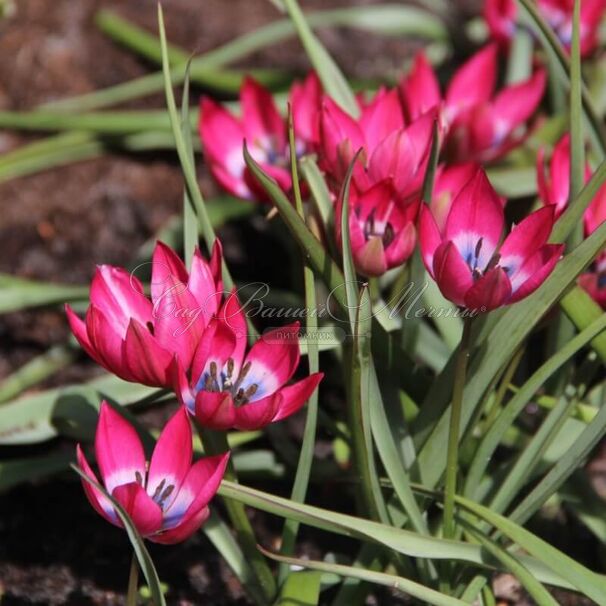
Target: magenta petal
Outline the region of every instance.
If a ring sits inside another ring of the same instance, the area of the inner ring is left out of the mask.
[[[386,249],[385,253],[387,265],[389,269],[400,266],[408,260],[413,253],[416,241],[416,230],[413,222],[407,222],[399,231],[394,239]]]
[[[564,245],[548,245],[543,247],[532,256],[520,269],[518,273],[512,281],[514,289],[514,291],[511,297],[511,302],[518,301],[534,292],[547,278],[551,273],[562,256],[564,249]]]
[[[250,363],[250,367],[242,384],[242,388],[246,391],[247,385],[256,384],[258,388],[255,394],[255,399],[260,399],[273,393],[291,378],[297,368],[300,357],[298,334],[300,326],[298,322],[289,325],[265,332],[252,347],[246,358],[245,364]]]
[[[173,355],[160,346],[158,342],[148,329],[144,327],[134,320],[131,320],[123,345],[123,360],[128,373],[138,382],[150,386],[167,387],[170,383],[169,370],[173,359]]]
[[[151,460],[148,474],[147,487],[148,494],[153,497],[160,484],[164,481],[160,494],[170,486],[174,487],[162,504],[165,511],[170,505],[177,495],[188,472],[192,461],[192,432],[189,417],[184,407],[181,407],[165,426],[156,444]]]
[[[320,124],[319,124],[322,95],[322,85],[316,73],[312,71],[308,75],[303,82],[295,82],[291,87],[289,96],[296,138],[307,146],[315,147],[319,141],[319,134]]]
[[[98,363],[102,365],[102,363],[96,353],[89,339],[85,322],[78,317],[70,306],[66,303],[65,308],[66,315],[72,332],[82,347],[90,357]]]
[[[555,207],[550,205],[531,213],[515,226],[505,240],[499,251],[501,256],[499,264],[503,267],[518,267],[546,243],[551,233],[554,222]]]
[[[154,249],[152,260],[151,294],[154,305],[159,300],[178,283],[187,283],[188,279],[188,274],[183,262],[175,252],[168,246],[158,240]]]
[[[457,305],[461,306],[465,305],[465,296],[467,292],[473,285],[473,281],[471,271],[469,267],[462,258],[456,246],[451,242],[443,242],[434,253],[433,266],[433,276],[444,296]]]
[[[147,538],[155,543],[168,545],[182,542],[194,534],[204,523],[208,519],[210,512],[209,507],[203,507],[190,516],[180,524],[174,528],[162,531]]]
[[[175,357],[171,365],[170,370],[171,385],[180,403],[183,404],[187,411],[192,414],[195,414],[195,395],[191,388],[186,374],[178,359]]]
[[[480,278],[475,283],[467,292],[465,296],[465,304],[468,309],[475,310],[481,312],[489,311],[507,303],[511,294],[511,284],[504,270],[499,266],[488,271]]]
[[[475,54],[456,72],[451,81],[446,94],[446,103],[453,111],[457,112],[470,106],[488,101],[491,97],[495,88],[497,73],[497,46],[491,43]]]
[[[387,271],[388,267],[383,243],[381,237],[373,236],[366,241],[362,247],[353,250],[353,256],[356,268],[363,276],[381,276]]]
[[[86,324],[88,337],[96,353],[96,359],[107,369],[126,380],[132,381],[133,378],[123,361],[123,337],[115,331],[113,326],[100,311],[91,303],[87,312]]]
[[[145,537],[155,533],[161,528],[163,516],[162,510],[158,504],[154,502],[139,483],[135,482],[116,486],[112,492],[112,496],[120,503],[127,513],[140,534]]]
[[[110,495],[116,486],[135,482],[139,479],[144,482],[146,471],[146,460],[141,442],[134,428],[104,400],[101,404],[95,439],[95,453],[101,476]]]
[[[546,74],[544,70],[539,70],[528,80],[519,84],[513,85],[502,90],[495,98],[493,104],[494,115],[502,124],[506,125],[507,130],[511,131],[528,120],[536,110],[543,96],[546,84]]]
[[[191,373],[192,381],[197,384],[204,372],[207,371],[211,362],[215,362],[219,372],[223,368],[228,359],[233,355],[237,341],[236,337],[232,329],[223,320],[212,320],[204,332],[197,347],[192,363]]]
[[[391,133],[404,127],[404,122],[399,98],[396,90],[390,90],[381,95],[379,93],[372,102],[363,109],[359,122],[361,128],[364,134],[367,150],[372,150]]]
[[[112,504],[110,500],[94,486],[82,478],[82,484],[85,494],[93,508],[103,517],[110,522],[118,526],[122,526],[116,515]],[[85,475],[98,483],[96,476],[90,467],[85,457],[79,444],[77,446],[77,460],[78,466]]]
[[[286,129],[284,120],[278,111],[271,93],[252,78],[246,77],[240,93],[242,112],[242,123],[247,141],[252,145],[258,143],[263,146],[269,142],[281,150],[286,144]]]
[[[219,312],[218,317],[230,327],[236,338],[236,345],[232,356],[235,362],[235,372],[239,371],[247,345],[248,337],[247,323],[244,311],[240,304],[235,288],[230,294]]]
[[[202,390],[196,395],[195,406],[195,415],[196,419],[202,426],[217,430],[225,430],[230,429],[234,426],[235,418],[235,406],[231,395],[227,392],[211,392]]]
[[[439,84],[435,73],[428,61],[424,53],[421,52],[416,55],[411,71],[402,81],[400,85],[400,89],[403,99],[407,115],[409,121],[416,119],[429,110],[437,106],[441,103],[441,94]]]
[[[221,281],[217,282],[215,274],[217,270],[201,256],[199,249],[196,248],[192,261],[191,269],[188,283],[188,288],[198,303],[206,324],[207,324],[211,317],[217,313],[223,296],[222,290]],[[221,265],[221,252],[213,252],[219,256],[211,263]],[[213,251],[220,251],[220,247],[213,246]]]
[[[437,225],[433,216],[426,204],[423,204],[421,208],[419,226],[419,237],[421,253],[425,267],[432,277],[434,277],[433,262],[435,252],[442,242],[442,238],[438,229]]]
[[[278,411],[273,420],[274,422],[288,417],[296,412],[307,402],[322,379],[325,374],[321,373],[315,373],[303,379],[283,388],[279,392],[282,398],[282,401]]]
[[[123,269],[106,265],[100,265],[97,269],[91,285],[90,298],[91,304],[101,311],[115,332],[123,336],[127,328],[131,317],[144,324],[151,320],[152,308],[151,303],[144,294],[142,285],[136,277]]]
[[[282,396],[278,391],[256,401],[245,404],[235,408],[235,415],[234,428],[244,431],[252,431],[260,429],[273,421],[279,410],[282,403]]]

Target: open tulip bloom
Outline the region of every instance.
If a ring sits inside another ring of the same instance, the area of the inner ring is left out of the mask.
[[[547,244],[554,222],[554,208],[546,207],[533,212],[512,229],[501,244],[505,221],[502,201],[490,184],[483,170],[479,170],[454,199],[442,230],[438,226],[428,207],[422,206],[420,221],[420,244],[424,264],[445,297],[457,305],[474,311],[488,311],[519,300],[529,295],[540,286],[552,271],[563,252],[563,245]]]
[[[470,161],[485,162],[500,158],[523,141],[528,132],[527,123],[537,109],[542,98],[546,82],[546,73],[539,69],[526,81],[496,90],[498,70],[498,49],[494,43],[480,50],[457,70],[450,82],[443,97],[434,71],[422,52],[417,55],[412,70],[401,82],[400,89],[404,110],[410,121],[433,108],[440,111],[440,122],[444,143],[444,155],[457,163]]]
[[[555,146],[549,164],[545,160],[545,151],[543,147],[539,152],[537,158],[537,179],[540,198],[543,204],[553,206],[557,218],[566,210],[569,201],[570,187],[570,169],[571,165],[570,136],[566,133]],[[579,277],[579,283],[602,307],[606,309],[606,251],[603,251],[598,257],[590,270]],[[583,218],[585,236],[591,235],[606,219],[606,185],[602,185],[585,211]],[[589,181],[591,174],[591,168],[587,163],[585,171],[585,182]]]
[[[517,0],[485,0],[484,7],[484,17],[492,35],[498,42],[507,46],[515,34],[517,17]],[[574,0],[537,0],[536,4],[542,16],[567,50],[571,49]],[[580,40],[582,56],[587,56],[595,50],[598,44],[598,37],[600,24],[606,10],[606,0],[582,0],[580,8]]]
[[[232,294],[219,317],[212,321],[206,330],[196,351],[189,374],[178,362],[174,368],[174,380],[177,396],[202,426],[218,430],[234,428],[242,430],[256,430],[270,423],[286,418],[300,409],[309,398],[323,377],[323,373],[316,373],[294,383],[288,384],[296,371],[300,358],[298,335],[300,325],[296,323],[264,333],[246,354],[246,323],[235,294]]]
[[[238,118],[208,97],[203,97],[201,101],[199,125],[199,132],[206,159],[217,182],[228,192],[237,197],[249,200],[264,201],[265,195],[247,169],[243,156],[243,145],[245,140],[252,156],[277,182],[285,192],[289,192],[292,186],[290,170],[290,159],[287,122],[278,110],[270,92],[250,78],[246,78],[240,92],[242,115]],[[302,154],[313,149],[318,140],[319,120],[318,111],[322,92],[320,82],[313,71],[302,83],[297,83],[291,88],[290,100],[295,128],[297,154]]]
[[[83,322],[68,305],[66,310],[71,329],[84,350],[99,364],[111,372],[126,380],[152,386],[166,387],[171,385],[170,370],[174,356],[178,356],[184,366],[189,366],[200,337],[209,321],[219,308],[222,298],[221,261],[221,244],[216,240],[209,263],[195,251],[189,275],[181,259],[162,242],[157,244],[153,254],[152,269],[151,300],[145,295],[140,281],[124,269],[107,265],[99,266],[91,284],[90,304]]]
[[[192,431],[187,412],[182,407],[166,424],[157,442],[148,468],[141,442],[134,428],[104,401],[101,406],[95,440],[95,453],[103,485],[108,493],[123,507],[141,536],[157,543],[171,544],[183,541],[199,529],[209,515],[208,505],[218,489],[224,474],[229,454],[203,458],[192,464]],[[84,490],[92,506],[101,516],[118,527],[123,526],[111,501],[91,483],[82,479]],[[97,483],[96,478],[79,445],[77,451],[78,464],[83,473]]]

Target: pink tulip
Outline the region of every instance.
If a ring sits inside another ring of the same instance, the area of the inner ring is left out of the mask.
[[[416,239],[415,223],[420,201],[406,204],[397,199],[391,181],[382,181],[359,195],[354,193],[350,197],[349,225],[352,254],[357,271],[364,276],[380,276],[390,269],[402,265],[412,254]],[[341,224],[337,219],[336,224],[337,243],[341,246],[342,239]],[[342,199],[337,206],[337,217],[341,217]]]
[[[285,418],[299,410],[309,398],[322,378],[323,373],[316,373],[287,386],[298,365],[300,357],[298,335],[299,327],[298,323],[267,332],[246,352],[246,321],[236,296],[233,292],[217,318],[210,323],[204,334],[196,351],[189,376],[180,364],[176,363],[173,370],[175,390],[180,400],[195,417],[202,426],[220,430],[234,428],[242,430],[255,430]]]
[[[438,285],[443,295],[457,305],[471,310],[488,311],[520,300],[536,290],[550,274],[563,252],[563,245],[547,245],[554,221],[553,207],[546,207],[531,214],[514,227],[501,245],[505,221],[502,201],[491,186],[484,172],[481,168],[454,199],[442,230],[438,226],[429,208],[424,205],[421,210],[420,233],[421,252],[425,266]]]
[[[598,256],[590,271],[583,274],[579,277],[579,283],[602,308],[606,310],[606,248]],[[590,235],[602,225],[606,220],[606,185],[603,185],[592,202],[585,212],[584,217],[584,225],[586,235]]]
[[[264,201],[265,195],[247,169],[243,156],[243,144],[246,139],[251,155],[279,184],[287,193],[291,188],[290,161],[287,122],[278,110],[270,92],[248,77],[243,83],[240,94],[241,117],[237,118],[225,108],[208,97],[203,97],[201,101],[199,132],[206,160],[214,177],[225,190],[235,196],[249,200]],[[322,91],[320,83],[315,73],[310,73],[303,83],[297,83],[291,88],[290,97],[298,153],[303,154],[313,149],[319,138],[319,108]]]
[[[171,386],[170,370],[175,355],[185,367],[189,366],[203,330],[220,307],[222,296],[221,263],[222,254],[219,240],[216,240],[209,263],[196,251],[189,276],[182,261],[170,248],[159,242],[153,252],[152,271],[151,300],[145,296],[142,285],[138,279],[124,269],[106,265],[99,266],[92,282],[90,296],[91,302],[83,322],[68,305],[66,311],[72,331],[83,348],[97,363],[125,380],[160,387]]]
[[[497,159],[522,142],[527,133],[526,124],[536,110],[542,98],[546,81],[544,70],[539,70],[528,80],[496,91],[497,75],[497,47],[493,43],[473,55],[453,76],[442,99],[435,73],[423,54],[418,54],[410,74],[400,82],[400,92],[405,113],[410,121],[432,108],[439,112],[441,131],[444,141],[444,153],[455,162],[485,162]]]
[[[486,0],[484,6],[484,16],[491,33],[495,40],[503,45],[507,46],[516,32],[517,11],[516,0]],[[537,6],[542,16],[558,37],[565,48],[570,49],[572,38],[572,28],[574,0],[537,0]],[[598,37],[600,25],[606,8],[606,0],[584,0],[581,2],[580,27],[581,54],[586,57],[595,50],[599,41]]]
[[[102,401],[95,439],[95,453],[103,485],[108,493],[123,507],[142,536],[156,543],[172,544],[185,540],[200,528],[209,515],[208,504],[218,490],[229,458],[228,454],[200,459],[192,465],[192,430],[187,413],[183,407],[172,417],[163,430],[157,442],[148,468],[141,442],[134,428],[106,402]],[[86,496],[95,510],[108,521],[119,527],[123,525],[110,500],[94,486],[83,479],[82,483]],[[78,465],[85,475],[98,482],[79,445],[77,449]]]

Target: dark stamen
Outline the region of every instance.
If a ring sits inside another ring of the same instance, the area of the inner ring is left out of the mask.
[[[137,472],[136,470],[135,475],[136,482],[142,486],[143,484],[143,479],[141,474],[138,470]]]
[[[158,485],[155,490],[152,499],[155,501],[157,501],[161,494],[164,488],[165,483],[165,479],[162,479],[162,480]]]

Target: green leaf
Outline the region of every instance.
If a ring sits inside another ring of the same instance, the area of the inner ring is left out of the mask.
[[[280,562],[313,570],[361,580],[388,587],[417,599],[423,603],[439,606],[460,606],[466,603],[453,597],[447,596],[406,578],[362,568],[311,560],[281,556],[266,550],[262,550],[266,556]],[[307,604],[307,602],[296,601],[296,605]],[[288,602],[289,606],[295,606],[294,602]]]
[[[572,28],[572,39],[570,59],[570,137],[571,145],[570,168],[570,184],[569,201],[571,202],[578,196],[584,185],[585,169],[585,164],[582,105],[582,91],[583,87],[581,66],[580,45],[580,0],[575,0],[574,4]],[[580,231],[578,240],[582,239],[582,226],[579,224]]]
[[[5,491],[21,483],[35,481],[68,469],[70,464],[74,458],[73,452],[61,452],[57,453],[50,453],[40,457],[31,457],[20,459],[0,462],[0,491]]]
[[[166,602],[162,591],[160,581],[151,558],[146,548],[143,540],[129,516],[120,504],[112,496],[108,494],[104,487],[80,470],[76,465],[71,465],[72,469],[84,480],[101,492],[112,504],[118,516],[123,524],[149,588],[154,606],[165,606]]]
[[[515,419],[543,384],[560,368],[595,337],[606,329],[606,314],[604,314],[571,340],[559,351],[538,368],[507,404],[495,421],[483,436],[477,449],[467,476],[465,487],[465,496],[472,497],[493,454],[509,427],[513,424]]]
[[[276,606],[316,606],[320,598],[320,586],[322,575],[316,572],[307,572],[294,572],[289,575],[281,590]],[[280,561],[287,562],[291,558],[282,558],[279,556],[274,559]],[[268,557],[273,557],[267,551],[261,550]]]
[[[295,519],[310,526],[338,534],[381,545],[400,553],[413,557],[441,560],[459,560],[483,567],[494,567],[495,563],[480,547],[466,543],[427,536],[365,519],[298,503],[236,483],[224,480],[219,491],[224,498],[236,500],[258,509],[283,517]],[[569,582],[536,559],[520,555],[520,561],[542,582],[566,588],[573,587]]]
[[[330,193],[322,174],[315,161],[311,156],[304,156],[301,160],[301,169],[310,190],[313,202],[314,202],[322,221],[322,224],[326,233],[331,234],[334,227],[334,211]]]
[[[325,91],[348,113],[353,117],[358,117],[359,109],[355,96],[343,74],[314,33],[307,22],[296,0],[284,0],[284,4],[294,24],[302,44],[323,85]]]

